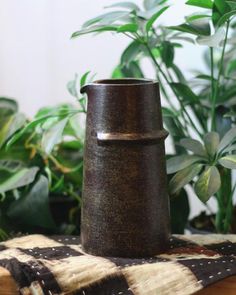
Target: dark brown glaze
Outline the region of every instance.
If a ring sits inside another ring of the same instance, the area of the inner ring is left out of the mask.
[[[82,88],[80,92],[86,92],[88,96],[88,109],[86,127],[86,136],[84,162],[84,177],[82,203],[81,239],[84,250],[90,254],[102,256],[133,257],[145,257],[154,255],[166,250],[168,245],[169,227],[169,210],[167,190],[164,140],[168,133],[163,129],[160,100],[159,85],[156,81],[141,79],[112,79],[110,80],[99,80]]]

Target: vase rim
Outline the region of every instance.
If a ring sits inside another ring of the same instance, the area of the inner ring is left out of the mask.
[[[158,82],[157,80],[141,78],[116,78],[114,79],[101,79],[93,81],[91,84],[95,84],[113,86],[134,86],[141,85],[154,84],[158,84]]]

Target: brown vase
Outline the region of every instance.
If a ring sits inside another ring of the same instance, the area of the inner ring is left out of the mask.
[[[154,255],[166,250],[168,245],[169,225],[169,208],[167,190],[164,141],[168,133],[163,129],[159,90],[159,85],[156,81],[141,79],[112,79],[108,80],[99,80],[85,86],[81,89],[82,93],[86,92],[88,96],[88,105],[84,162],[84,177],[82,201],[81,239],[84,250],[90,254],[102,256],[131,257],[145,257]]]

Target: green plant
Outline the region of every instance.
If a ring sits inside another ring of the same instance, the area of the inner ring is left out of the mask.
[[[27,232],[68,233],[78,233],[79,229],[78,212],[80,209],[82,180],[83,156],[83,144],[84,128],[80,128],[83,114],[86,113],[86,102],[84,97],[80,97],[77,92],[77,75],[74,80],[68,83],[68,91],[78,100],[80,108],[69,104],[65,104],[55,107],[46,107],[39,110],[33,120],[29,121],[23,114],[19,113],[17,104],[14,100],[6,98],[0,98],[0,115],[1,121],[0,142],[0,239],[4,239],[12,232]],[[50,207],[52,200],[56,201],[60,197],[73,200],[73,205],[69,213],[68,220],[60,220],[59,224],[56,223]],[[81,87],[85,82],[89,73],[86,73],[80,80]]]
[[[73,33],[72,38],[91,33],[102,33],[108,31],[117,34],[122,34],[130,38],[131,42],[121,55],[120,64],[114,69],[113,78],[126,77],[145,77],[142,65],[142,60],[147,57],[151,62],[155,70],[156,76],[160,83],[162,95],[168,107],[163,107],[164,122],[172,137],[176,156],[168,161],[168,171],[175,173],[174,164],[179,161],[180,171],[170,180],[170,191],[174,196],[178,195],[178,190],[188,183],[195,183],[195,190],[201,201],[206,202],[210,197],[215,196],[218,203],[218,211],[215,224],[217,232],[225,232],[230,231],[230,224],[233,212],[232,200],[235,187],[233,183],[231,169],[235,169],[234,144],[236,140],[236,135],[234,130],[236,93],[235,78],[236,62],[235,35],[235,24],[233,19],[236,14],[236,1],[216,0],[188,0],[186,4],[194,6],[202,10],[185,18],[185,22],[177,26],[166,26],[160,25],[160,17],[169,8],[168,0],[144,0],[142,9],[133,2],[122,2],[111,5],[108,12],[87,21],[78,32]],[[197,71],[195,79],[188,81],[178,66],[175,61],[175,53],[183,47],[186,41],[194,46],[205,46],[206,52],[204,57],[208,67],[207,71]],[[226,133],[231,138],[223,151],[219,147],[226,138],[222,136]],[[188,159],[184,167],[178,159]]]

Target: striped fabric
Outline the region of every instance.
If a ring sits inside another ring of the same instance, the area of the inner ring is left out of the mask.
[[[149,258],[143,258],[137,259],[98,257],[90,255],[84,253],[80,245],[79,237],[69,236],[54,236],[48,237],[41,235],[30,235],[0,243],[0,269],[5,268],[10,272],[16,283],[20,294],[28,295],[59,294],[92,295],[150,295],[159,294],[166,295],[170,294],[185,295],[192,294],[205,287],[222,279],[236,274],[236,235],[213,235],[203,236],[199,235],[185,236],[171,236],[169,251],[160,255]]]

